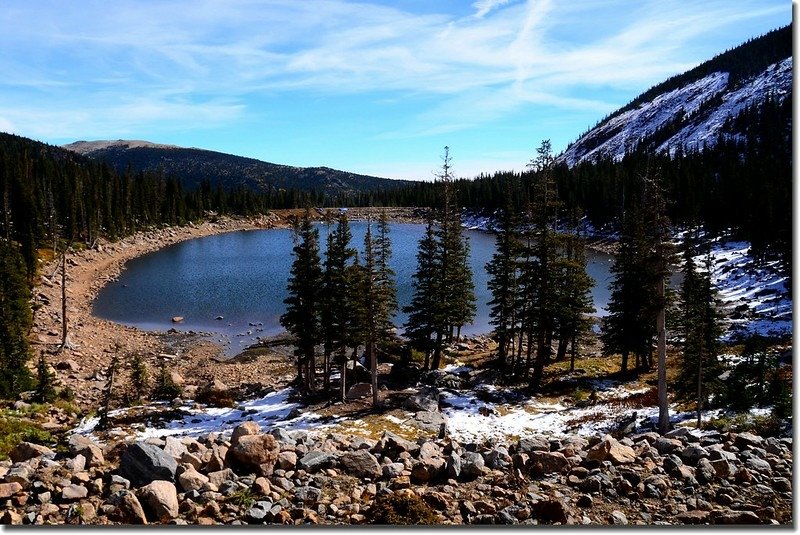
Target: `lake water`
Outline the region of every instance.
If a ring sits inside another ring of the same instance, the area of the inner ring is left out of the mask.
[[[227,354],[235,353],[263,337],[281,333],[279,318],[285,309],[286,284],[292,259],[292,232],[286,229],[233,232],[185,241],[129,261],[118,279],[110,283],[100,292],[93,306],[93,313],[102,318],[147,330],[166,330],[172,328],[213,333],[214,339],[225,345]],[[390,231],[393,253],[391,265],[396,274],[399,309],[410,302],[412,292],[411,279],[416,266],[417,245],[424,231],[424,224],[390,224]],[[462,334],[482,334],[490,332],[486,264],[494,253],[495,239],[491,233],[467,230],[471,251],[470,261],[473,270],[478,308],[474,322],[462,329]],[[592,296],[599,315],[605,315],[613,256],[590,250],[587,270],[595,281]],[[354,246],[362,247],[366,222],[350,222]],[[407,317],[399,310],[394,321],[400,328]],[[326,227],[321,224],[321,247],[324,255]],[[181,324],[173,324],[170,319],[175,316],[185,317]]]

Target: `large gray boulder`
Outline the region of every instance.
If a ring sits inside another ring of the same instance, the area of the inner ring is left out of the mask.
[[[415,412],[420,411],[439,412],[439,400],[440,396],[439,389],[435,387],[426,386],[419,389],[417,393],[406,399],[405,408]]]
[[[358,450],[344,453],[339,458],[339,462],[345,473],[360,479],[372,479],[379,478],[382,474],[382,469],[376,457],[363,448]]]
[[[156,480],[174,481],[178,465],[175,459],[156,446],[140,442],[134,442],[127,449],[120,459],[119,473],[137,487],[146,485]]]
[[[417,428],[435,435],[442,437],[447,436],[447,420],[446,416],[439,412],[425,411],[418,411],[409,422],[412,425]]]
[[[272,475],[280,450],[277,440],[270,434],[248,434],[237,437],[237,441],[228,449],[225,460],[226,466],[248,472],[252,472],[262,476],[268,476]]]

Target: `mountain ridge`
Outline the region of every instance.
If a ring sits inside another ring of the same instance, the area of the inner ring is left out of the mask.
[[[260,193],[274,189],[293,189],[322,192],[328,195],[363,193],[392,190],[409,185],[412,181],[391,179],[343,171],[324,166],[302,167],[273,163],[253,158],[204,149],[160,144],[142,140],[119,140],[76,141],[61,147],[90,158],[105,161],[119,173],[125,173],[129,168],[135,172],[146,171],[158,171],[177,177],[190,189],[199,188],[202,183],[208,181],[213,186],[220,185],[227,189],[244,187]]]
[[[567,147],[557,159],[571,167],[581,162],[609,158],[618,161],[627,153],[636,149],[673,155],[677,152],[702,151],[705,147],[714,145],[720,136],[735,140],[743,138],[743,130],[734,126],[736,117],[748,108],[761,105],[773,98],[778,106],[792,94],[792,37],[791,26],[786,26],[754,39],[721,54],[684,73],[672,77],[644,92],[605,118]]]

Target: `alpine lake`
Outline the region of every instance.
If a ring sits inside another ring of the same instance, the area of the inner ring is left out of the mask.
[[[284,300],[287,296],[287,282],[292,261],[293,236],[290,229],[267,229],[232,232],[185,241],[128,261],[118,279],[105,286],[93,304],[93,314],[104,319],[150,331],[180,330],[206,333],[224,347],[226,356],[234,355],[262,339],[272,337],[284,331],[278,320],[285,310]],[[389,225],[392,248],[391,266],[395,273],[398,307],[394,320],[400,332],[407,317],[401,309],[410,303],[413,291],[412,276],[416,268],[418,243],[426,227],[421,224],[393,223]],[[478,310],[473,322],[462,327],[462,336],[491,333],[488,303],[492,297],[487,287],[488,276],[485,267],[496,250],[494,234],[477,230],[464,230],[470,245],[470,262],[473,273]],[[591,292],[597,316],[603,316],[608,302],[613,256],[587,247],[587,271],[595,283]],[[367,223],[362,221],[351,221],[352,245],[362,250]],[[320,245],[323,258],[328,227],[320,224]],[[179,324],[171,320],[177,316],[184,318]]]

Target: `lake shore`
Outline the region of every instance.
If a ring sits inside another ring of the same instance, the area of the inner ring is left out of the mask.
[[[124,366],[127,358],[138,353],[146,357],[153,376],[161,363],[165,362],[190,384],[219,381],[235,384],[241,382],[273,383],[270,371],[255,362],[236,362],[236,366],[221,363],[223,348],[202,333],[171,331],[166,332],[146,331],[99,318],[92,314],[93,301],[105,285],[117,278],[129,260],[187,240],[236,231],[291,227],[291,219],[302,215],[304,210],[276,210],[267,215],[254,218],[238,218],[222,217],[196,224],[139,232],[115,242],[100,238],[90,249],[72,250],[67,253],[66,286],[68,347],[61,349],[61,279],[59,258],[45,263],[41,266],[39,281],[33,290],[34,308],[31,368],[42,357],[55,368],[57,384],[70,387],[75,394],[77,404],[84,409],[96,408],[106,383],[104,373],[116,353]],[[386,210],[391,221],[410,223],[424,221],[420,209],[404,208],[391,208]],[[348,210],[349,219],[377,218],[378,208],[355,208]],[[338,209],[312,210],[313,219],[322,220],[326,214],[336,215]]]

